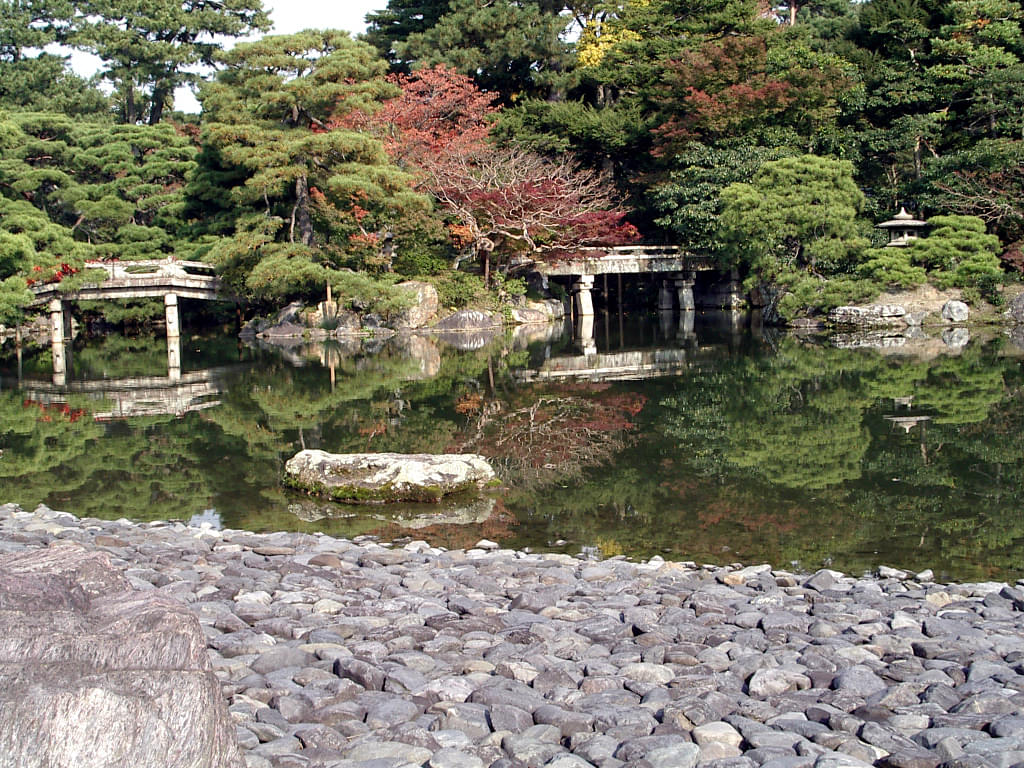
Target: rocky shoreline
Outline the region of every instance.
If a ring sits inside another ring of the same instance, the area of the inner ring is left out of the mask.
[[[935,584],[930,575],[883,569],[874,576],[855,578],[828,570],[798,575],[761,566],[702,566],[691,563],[604,561],[502,550],[488,541],[469,551],[443,551],[420,541],[390,547],[375,541],[293,533],[257,534],[164,523],[139,524],[82,519],[41,507],[33,512],[0,505],[0,556],[69,543],[105,553],[136,589],[181,600],[199,620],[248,767],[361,768],[610,767],[669,768],[852,768],[869,765],[920,768],[1024,765],[1024,590],[1021,583]]]

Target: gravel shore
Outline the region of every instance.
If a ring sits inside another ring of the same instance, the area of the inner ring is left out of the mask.
[[[81,519],[42,506],[33,512],[0,505],[0,554],[70,541],[105,552],[139,590],[158,590],[187,604],[199,619],[248,767],[479,768],[630,766],[645,768],[835,768],[874,765],[901,768],[1024,767],[1024,590],[1020,583],[942,584],[890,568],[860,579],[827,570],[802,575],[759,566],[701,566],[692,563],[605,561],[503,550],[488,541],[469,551],[444,551],[417,540],[401,546],[296,533],[257,534],[173,524]]]

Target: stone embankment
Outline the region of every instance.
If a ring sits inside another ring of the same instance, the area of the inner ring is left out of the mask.
[[[444,551],[416,541],[392,546],[303,534],[271,534],[83,520],[41,507],[33,513],[0,506],[0,554],[46,546],[77,546],[104,551],[135,587],[180,599],[198,616],[249,767],[412,768],[636,766],[640,768],[839,768],[871,765],[916,768],[1024,765],[1024,596],[1020,583],[937,585],[930,576],[885,569],[873,577],[853,578],[827,569],[805,576],[757,566],[743,568],[614,559],[599,562],[502,550],[487,541],[470,551]]]

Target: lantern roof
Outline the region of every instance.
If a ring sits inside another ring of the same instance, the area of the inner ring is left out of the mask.
[[[901,207],[900,212],[891,219],[875,226],[879,228],[889,229],[894,228],[920,228],[928,226],[927,221],[916,219],[909,213],[905,209],[905,207]]]

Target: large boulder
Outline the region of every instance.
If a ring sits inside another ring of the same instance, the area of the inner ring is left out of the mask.
[[[207,654],[205,638],[196,617],[182,604],[155,591],[135,592],[104,555],[71,544],[0,556],[0,687],[0,766],[73,766],[84,768],[127,764],[136,768],[234,768],[241,765],[232,723]]]
[[[412,294],[414,303],[408,308],[398,313],[391,321],[391,326],[397,330],[424,328],[436,320],[439,306],[439,298],[436,288],[429,283],[418,281],[408,281],[397,284],[397,288]]]
[[[1024,325],[1024,293],[1021,293],[1009,303],[1008,307],[1004,313],[1005,318],[1018,325]]]
[[[501,333],[504,327],[503,319],[492,313],[469,309],[458,311],[435,324],[431,330],[435,332],[438,339],[448,346],[465,351],[474,351],[482,348],[495,341]]]
[[[525,310],[513,310],[513,315],[517,322],[521,323],[544,322],[549,322],[564,318],[566,314],[565,304],[559,300],[553,299],[533,300],[527,300],[525,306]],[[526,318],[543,317],[539,321],[531,319],[520,319],[520,317],[516,316],[516,312],[527,312]]]
[[[375,503],[394,501],[415,501],[438,502],[444,495],[469,490],[479,490],[495,478],[494,472],[483,457],[473,454],[333,454],[317,450],[303,450],[290,459],[285,466],[285,483],[293,488],[323,495],[338,501]]]
[[[267,328],[257,334],[257,338],[268,339],[293,338],[302,338],[309,335],[309,328],[291,321],[286,321]]]
[[[467,309],[456,312],[437,323],[433,326],[434,330],[445,332],[477,333],[483,331],[503,328],[504,322],[499,316],[478,310]]]
[[[969,317],[969,308],[967,304],[961,301],[951,300],[946,302],[942,308],[941,313],[942,318],[948,322],[959,323],[966,322]]]
[[[831,323],[838,325],[870,326],[877,325],[889,325],[902,320],[907,313],[904,307],[899,305],[883,305],[855,306],[847,305],[834,308],[829,313],[828,318]]]

